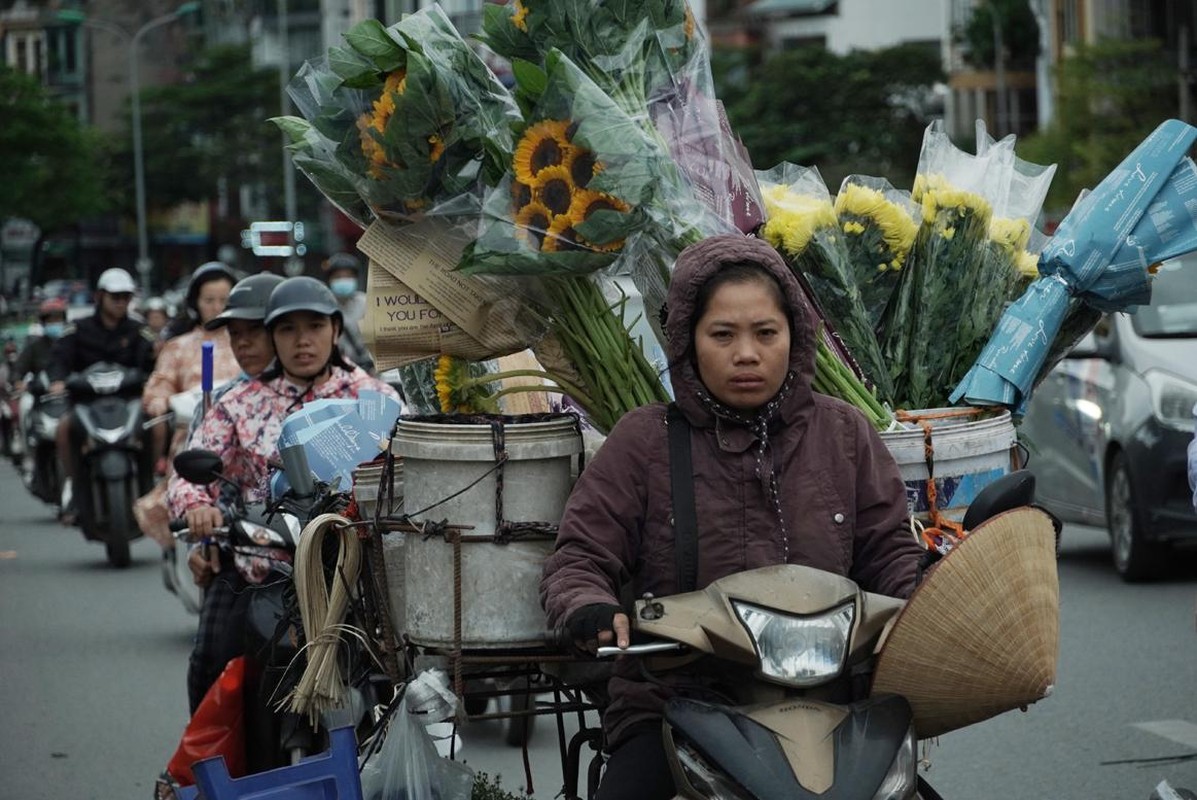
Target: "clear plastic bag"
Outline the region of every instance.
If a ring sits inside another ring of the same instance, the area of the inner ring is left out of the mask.
[[[474,779],[473,771],[463,764],[440,757],[425,724],[435,720],[425,714],[413,713],[408,706],[409,696],[405,696],[391,720],[380,749],[368,758],[361,771],[363,800],[467,800],[471,796]]]

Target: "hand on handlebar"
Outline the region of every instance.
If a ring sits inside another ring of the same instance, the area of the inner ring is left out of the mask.
[[[621,649],[626,649],[630,642],[630,620],[618,605],[600,603],[584,606],[573,613],[565,623],[576,648],[595,654],[600,646],[609,646],[613,644]]]
[[[48,391],[49,394],[63,394],[66,390],[66,385],[64,381],[55,381],[49,384]]]
[[[188,556],[188,566],[191,571],[194,583],[201,588],[206,588],[211,582],[215,575],[220,572],[219,549],[216,545],[207,545],[192,550]]]
[[[213,506],[200,506],[188,510],[185,515],[187,527],[193,540],[203,539],[210,536],[224,524],[223,516],[220,510]]]

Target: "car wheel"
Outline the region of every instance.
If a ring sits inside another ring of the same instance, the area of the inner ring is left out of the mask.
[[[1106,505],[1108,530],[1110,534],[1114,566],[1123,579],[1129,582],[1141,581],[1154,576],[1160,564],[1160,545],[1146,541],[1142,513],[1135,500],[1133,486],[1126,457],[1120,452],[1115,454],[1109,469],[1106,485]]]

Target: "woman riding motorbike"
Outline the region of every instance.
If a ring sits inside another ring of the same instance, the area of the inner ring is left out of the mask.
[[[625,589],[660,596],[701,588],[726,575],[773,564],[803,564],[850,577],[868,591],[905,598],[915,587],[922,551],[908,528],[905,488],[893,458],[866,419],[846,403],[812,392],[816,339],[799,284],[779,255],[765,241],[736,234],[714,237],[687,248],[678,258],[670,286],[665,323],[677,413],[658,403],[625,414],[580,479],[565,509],[554,553],[546,561],[540,592],[551,626],[564,625],[579,647],[629,646],[629,621],[618,600]],[[717,677],[679,671],[649,682],[633,660],[617,660],[608,688],[610,700],[603,722],[609,759],[597,797],[670,798],[675,794],[659,727],[664,702],[677,691],[700,697],[721,692]],[[689,427],[697,524],[696,586],[681,588],[675,549],[667,424]]]
[[[278,459],[277,444],[285,417],[308,401],[326,398],[356,398],[362,390],[373,390],[399,399],[393,388],[345,362],[336,346],[342,322],[335,298],[327,286],[312,277],[300,276],[284,280],[270,294],[263,320],[275,349],[276,361],[260,378],[237,384],[212,405],[189,445],[213,451],[224,457],[224,477],[242,488],[245,501],[256,504],[267,496],[268,461]],[[173,476],[166,494],[172,517],[184,517],[191,534],[197,538],[207,537],[224,524],[219,485],[197,486]],[[228,658],[237,653],[221,653],[218,658],[200,649],[203,637],[199,638],[189,668],[188,686],[193,712]],[[201,628],[207,623],[201,612]]]

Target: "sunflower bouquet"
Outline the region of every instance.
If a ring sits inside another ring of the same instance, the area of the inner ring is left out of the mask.
[[[782,164],[767,172],[758,173],[766,217],[760,234],[785,256],[795,271],[801,274],[809,284],[818,303],[860,368],[866,380],[876,387],[878,395],[886,402],[892,398],[891,383],[863,302],[855,271],[829,193],[817,170]]]
[[[294,163],[336,204],[363,227],[374,219],[401,221],[447,204],[456,209],[476,207],[482,186],[498,179],[507,169],[513,146],[513,132],[521,118],[513,98],[479,57],[459,35],[440,7],[434,5],[386,29],[376,20],[364,20],[345,34],[346,46],[331,48],[325,58],[307,62],[289,86],[289,93],[304,117],[286,116],[272,120],[287,133]]]

